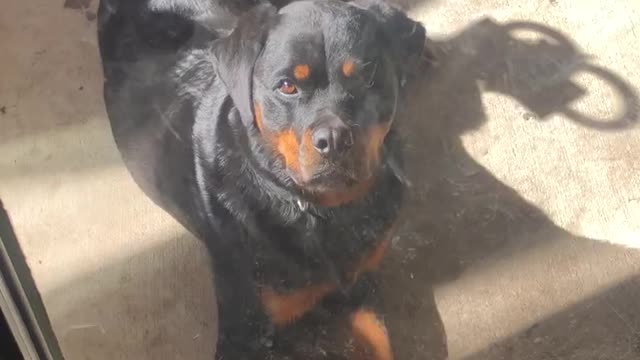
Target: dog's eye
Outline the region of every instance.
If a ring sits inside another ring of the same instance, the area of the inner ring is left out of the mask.
[[[298,90],[295,84],[290,80],[284,79],[286,80],[281,80],[278,85],[278,90],[282,93],[286,95],[291,95],[295,94],[299,91]]]

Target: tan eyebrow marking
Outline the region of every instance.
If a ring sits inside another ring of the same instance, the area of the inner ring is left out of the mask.
[[[352,76],[355,71],[355,65],[354,61],[350,58],[349,58],[343,62],[342,67],[342,71],[345,76],[348,77]]]
[[[310,69],[308,65],[306,64],[295,65],[293,73],[296,80],[305,80],[309,77],[310,73]]]

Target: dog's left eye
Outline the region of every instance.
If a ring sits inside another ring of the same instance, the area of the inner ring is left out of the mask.
[[[279,82],[278,86],[278,90],[282,93],[286,95],[291,95],[295,94],[299,91],[298,90],[296,86],[291,80],[285,79]]]

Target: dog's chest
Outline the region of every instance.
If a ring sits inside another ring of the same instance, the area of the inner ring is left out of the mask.
[[[267,243],[276,246],[265,246],[257,252],[256,271],[259,297],[267,313],[276,325],[285,325],[302,316],[313,308],[324,298],[332,293],[349,291],[365,273],[377,270],[383,259],[390,242],[393,229],[391,218],[386,221],[373,223],[357,222],[347,229],[343,225],[329,226],[324,225],[302,231],[282,231],[279,238],[272,238]]]
[[[363,273],[374,270],[382,260],[390,239],[392,229],[395,222],[395,214],[387,213],[329,219],[302,219],[297,223],[286,226],[274,226],[267,222],[260,224],[261,232],[266,237],[255,243],[256,276],[259,283],[283,290],[308,286],[312,284],[333,283],[339,286],[347,286]]]

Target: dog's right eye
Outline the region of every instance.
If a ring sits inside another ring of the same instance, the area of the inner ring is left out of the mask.
[[[291,80],[286,79],[282,80],[278,83],[278,90],[282,93],[286,95],[292,95],[297,94],[298,90],[296,86]]]

